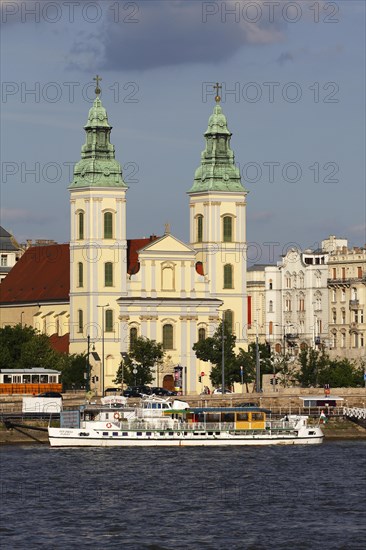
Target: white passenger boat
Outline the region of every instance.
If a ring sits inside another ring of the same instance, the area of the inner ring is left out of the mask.
[[[60,428],[48,427],[50,445],[55,447],[74,446],[78,447],[95,446],[108,447],[113,446],[215,446],[321,444],[325,436],[319,426],[308,426],[308,416],[296,415],[289,415],[279,420],[269,419],[270,411],[255,407],[190,407],[188,403],[176,399],[172,402],[152,395],[143,399],[139,407],[128,407],[127,400],[120,398],[114,401],[109,398],[100,406],[85,406],[75,411],[64,411],[61,415]]]

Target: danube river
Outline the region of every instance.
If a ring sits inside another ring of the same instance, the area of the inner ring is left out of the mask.
[[[201,549],[248,550],[363,549],[365,540],[366,445],[364,441],[333,441],[319,446],[211,448],[170,448],[52,449],[47,446],[6,446],[1,448],[1,511],[0,532],[3,548],[16,549],[118,549],[181,550]]]

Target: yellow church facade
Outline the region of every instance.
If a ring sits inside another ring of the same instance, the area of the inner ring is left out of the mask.
[[[140,335],[163,343],[165,354],[163,364],[155,368],[155,385],[173,386],[174,367],[181,366],[183,374],[183,391],[191,393],[201,393],[203,384],[209,386],[210,365],[197,359],[192,348],[195,342],[213,334],[224,314],[235,333],[238,347],[246,347],[247,298],[246,293],[246,191],[242,184],[230,145],[231,136],[218,97],[205,134],[206,146],[201,155],[201,163],[195,174],[193,186],[188,190],[190,226],[189,244],[173,236],[168,225],[162,236],[143,239],[127,239],[126,217],[128,188],[124,182],[120,163],[115,158],[115,150],[110,141],[111,127],[97,89],[97,96],[90,110],[85,128],[86,140],[81,151],[81,160],[75,165],[73,182],[69,185],[70,197],[69,294],[59,291],[57,300],[52,300],[52,293],[32,304],[14,302],[12,306],[3,310],[6,316],[15,317],[22,311],[30,324],[48,334],[69,335],[69,353],[90,353],[92,386],[99,394],[115,386],[114,380],[124,353],[128,353],[132,341]]]

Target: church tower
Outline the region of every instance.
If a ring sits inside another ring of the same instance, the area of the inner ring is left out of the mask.
[[[100,365],[93,368],[92,376],[99,376],[101,389],[103,390],[105,376],[115,374],[120,360],[119,347],[119,328],[117,299],[126,294],[127,276],[126,251],[127,247],[126,234],[126,193],[127,187],[123,181],[121,165],[115,160],[115,148],[110,142],[111,128],[106,111],[100,99],[99,77],[97,75],[96,98],[90,110],[85,128],[86,134],[86,141],[81,150],[81,160],[75,165],[73,182],[69,185],[71,209],[70,271],[70,353],[81,353],[86,351],[88,334],[100,359]],[[108,357],[104,351],[108,349]]]
[[[201,164],[195,172],[194,184],[188,192],[190,199],[190,244],[196,249],[198,260],[202,262],[203,274],[208,277],[211,297],[221,299],[224,303],[225,319],[229,322],[236,337],[237,346],[244,346],[246,342],[247,318],[246,274],[246,200],[247,190],[242,186],[239,168],[235,166],[234,154],[230,147],[231,134],[227,126],[227,121],[220,105],[219,87],[217,83],[216,104],[208,123],[208,127],[205,133],[206,147],[201,156]]]

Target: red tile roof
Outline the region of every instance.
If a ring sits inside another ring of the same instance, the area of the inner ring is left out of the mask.
[[[135,274],[139,271],[140,267],[138,260],[138,251],[145,247],[150,243],[160,238],[152,234],[149,238],[138,239],[128,240],[127,243],[127,271],[129,275]]]
[[[0,303],[5,304],[46,302],[51,301],[69,302],[70,282],[70,257],[69,244],[56,244],[52,245],[31,247],[23,255],[0,284]],[[153,235],[148,238],[127,240],[127,272],[131,274],[139,272],[138,251],[159,237]]]
[[[42,302],[51,300],[60,301],[69,301],[70,279],[70,257],[68,244],[57,244],[55,245],[31,247],[22,256],[2,282],[0,286],[0,299],[1,303],[34,302]]]
[[[63,353],[68,353],[69,351],[69,333],[66,334],[62,336],[59,336],[55,333],[49,337],[49,340],[51,345],[54,350]]]

